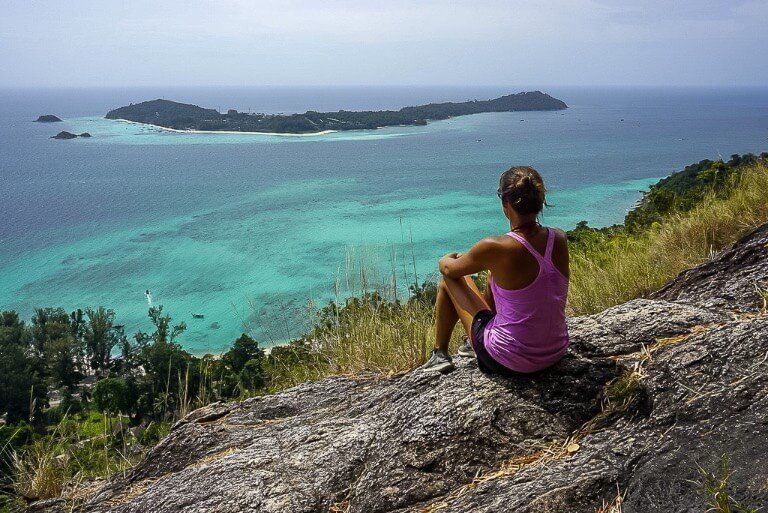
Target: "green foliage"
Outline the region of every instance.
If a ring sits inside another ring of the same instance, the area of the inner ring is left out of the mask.
[[[169,315],[162,316],[163,306],[150,307],[148,314],[155,329],[154,333],[148,334],[141,331],[135,335],[136,342],[142,347],[150,343],[173,343],[176,338],[186,330],[186,325],[183,321],[177,325],[171,325],[172,320]]]
[[[71,416],[66,416],[43,436],[34,438],[29,444],[13,452],[12,459],[13,488],[17,496],[30,500],[59,497],[65,488],[90,478],[103,477],[125,470],[137,462],[142,453],[138,440],[129,430],[121,418],[105,416],[95,412],[90,412]]]
[[[45,355],[45,359],[48,366],[48,374],[51,378],[52,384],[57,387],[74,387],[79,381],[83,379],[84,374],[81,370],[82,355],[80,342],[70,335],[62,337],[49,340],[44,344]]]
[[[283,345],[272,347],[264,363],[265,372],[269,379],[267,389],[272,392],[310,380],[317,379],[327,373],[328,363],[327,357],[313,348],[309,336]]]
[[[0,486],[7,484],[11,472],[14,453],[33,442],[34,438],[34,430],[32,426],[25,422],[21,422],[15,425],[6,425],[0,427]]]
[[[66,314],[62,309],[38,308],[30,325],[26,326],[13,311],[0,314],[0,407],[7,412],[7,420],[15,424],[0,428],[0,481],[13,479],[15,494],[31,499],[54,497],[62,493],[66,484],[93,477],[105,476],[128,467],[135,462],[145,448],[156,443],[167,434],[171,421],[208,402],[259,393],[267,386],[266,355],[255,340],[246,335],[241,336],[221,359],[196,357],[184,350],[176,340],[185,328],[184,323],[176,324],[159,307],[148,310],[155,331],[137,334],[133,343],[125,337],[121,328],[115,325],[113,311],[101,308]],[[109,377],[98,380],[91,390],[77,383],[88,368],[101,374],[110,372]],[[46,409],[48,383],[60,389],[61,403],[57,406]],[[22,423],[33,415],[40,435],[33,435],[32,426]],[[119,346],[124,357],[112,362],[110,352]],[[53,426],[46,434],[45,426]]]
[[[126,382],[119,378],[108,378],[98,381],[94,387],[92,397],[93,403],[96,409],[104,414],[115,415],[122,413],[128,412],[130,407],[129,396],[129,388]]]
[[[238,375],[241,388],[244,392],[251,391],[257,391],[265,386],[266,380],[266,374],[264,370],[262,358],[256,358],[247,361]]]
[[[141,431],[138,437],[139,443],[146,447],[152,447],[158,443],[170,433],[170,423],[157,422],[153,421],[145,429]]]
[[[73,415],[84,411],[87,407],[87,402],[82,399],[83,393],[75,395],[69,387],[65,387],[60,390],[61,396],[60,405],[49,408],[43,412],[43,425],[56,425],[69,415]]]
[[[753,508],[734,498],[730,483],[732,473],[727,455],[723,455],[720,466],[714,473],[701,468],[699,470],[701,477],[700,483],[702,487],[702,491],[709,507],[708,511],[719,513],[759,513],[758,509]]]
[[[70,317],[62,308],[37,308],[32,318],[32,327],[31,332],[35,349],[41,354],[45,354],[45,344],[53,340],[65,338],[71,334]]]
[[[233,344],[229,351],[222,355],[218,369],[218,373],[223,382],[220,390],[225,398],[239,395],[243,395],[250,392],[255,392],[264,387],[267,380],[266,372],[264,366],[265,353],[254,339],[246,334],[242,334]]]
[[[0,429],[0,447],[6,446],[6,464],[13,453],[18,493],[39,497],[59,493],[64,482],[88,476],[100,476],[129,466],[144,447],[155,443],[167,433],[170,422],[209,402],[265,393],[331,374],[371,371],[388,373],[408,370],[422,363],[433,343],[433,307],[438,287],[431,281],[411,286],[408,300],[389,299],[390,292],[369,291],[342,302],[330,302],[316,313],[312,328],[305,336],[265,352],[253,338],[243,333],[221,357],[191,355],[177,341],[187,326],[174,323],[159,305],[147,312],[155,330],[137,333],[132,342],[115,323],[115,313],[105,308],[78,310],[69,314],[58,308],[38,308],[28,326],[13,312],[0,313],[0,413],[5,412],[10,425]],[[768,221],[768,154],[757,158],[749,155],[722,162],[701,161],[651,188],[642,205],[627,216],[627,224],[593,230],[584,221],[568,234],[571,252],[571,284],[568,306],[572,313],[590,313],[654,290],[682,270],[701,262],[751,228]],[[604,400],[614,407],[628,404],[637,393],[638,376],[630,374],[609,384]],[[98,381],[92,390],[77,383],[89,370],[108,377]],[[48,410],[47,388],[59,388],[62,403]],[[117,347],[123,357],[112,360],[111,353]],[[486,275],[478,275],[475,280],[482,289]]]
[[[0,513],[19,513],[24,511],[27,509],[27,505],[25,501],[19,497],[9,494],[0,491]]]
[[[636,211],[643,211],[643,218],[637,217],[632,227],[617,226],[596,230],[582,224],[569,234],[571,258],[571,281],[569,293],[569,312],[576,315],[593,313],[622,302],[653,292],[685,269],[699,264],[710,258],[713,253],[736,241],[743,233],[768,221],[768,159],[748,157],[732,158],[727,164],[730,173],[724,181],[711,182],[705,187],[695,186],[679,196],[685,200],[668,211],[652,202]],[[713,168],[709,164],[696,166],[694,174],[689,168],[683,175],[694,181],[679,180],[671,183],[680,191],[685,183],[694,185],[700,172]]]
[[[26,346],[30,340],[30,335],[23,321],[21,321],[17,313],[13,311],[3,311],[0,315],[0,347],[7,347],[11,345],[22,346]]]
[[[653,185],[645,195],[639,206],[628,213],[624,225],[631,231],[642,230],[661,220],[673,212],[680,213],[688,212],[700,204],[705,197],[713,196],[721,199],[727,196],[736,181],[735,177],[744,169],[761,161],[761,157],[750,154],[741,156],[733,154],[728,162],[703,160],[698,163],[687,166],[681,171],[672,174]]]
[[[7,312],[0,313],[0,414],[6,412],[8,424],[12,424],[32,418],[36,408],[42,408],[47,402],[46,387],[43,380],[42,371],[42,361],[35,355],[31,346],[31,334],[16,312]]]
[[[231,368],[234,372],[238,373],[242,371],[247,363],[255,359],[260,360],[264,358],[264,350],[259,347],[258,342],[246,334],[242,334],[233,344],[231,348],[222,357],[222,361]]]
[[[22,447],[30,443],[34,437],[34,427],[30,424],[25,422],[21,422],[15,425],[6,425],[0,426],[0,454],[4,454],[13,449]]]
[[[437,295],[437,283],[433,281],[426,281],[418,285],[414,284],[409,287],[409,289],[411,296],[411,300],[420,303],[431,306],[435,304]]]
[[[122,327],[117,327],[114,323],[115,315],[114,311],[101,306],[94,310],[89,308],[85,311],[88,318],[88,324],[85,334],[85,344],[91,369],[98,371],[102,371],[108,368],[110,361],[113,348],[121,342],[125,337]]]

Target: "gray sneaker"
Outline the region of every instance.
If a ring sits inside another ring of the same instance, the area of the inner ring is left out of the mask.
[[[462,337],[462,342],[459,347],[457,352],[458,356],[467,357],[476,357],[474,350],[471,343],[467,336]]]
[[[426,363],[419,368],[425,371],[445,373],[452,371],[455,367],[450,356],[444,351],[440,349],[433,349],[431,353],[430,357]]]

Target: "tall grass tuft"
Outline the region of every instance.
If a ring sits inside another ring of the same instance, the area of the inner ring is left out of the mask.
[[[431,300],[417,295],[405,300],[388,300],[374,292],[347,300],[342,307],[334,303],[317,312],[313,330],[307,336],[286,346],[273,348],[267,364],[271,390],[277,390],[306,381],[318,379],[330,375],[370,372],[387,374],[410,370],[422,364],[426,359],[434,344],[434,311]],[[431,289],[434,294],[434,285],[428,285],[420,290]],[[461,335],[457,328],[456,339]]]
[[[432,305],[419,301],[411,301],[390,303],[369,295],[361,299],[353,299],[338,315],[335,325],[314,332],[314,339],[323,354],[327,355],[331,373],[351,373],[363,371],[384,372],[397,372],[411,369],[421,364],[433,346],[433,335],[434,315]]]
[[[716,472],[711,472],[699,467],[701,479],[698,483],[702,488],[702,491],[709,507],[708,511],[718,513],[760,513],[757,509],[753,508],[738,500],[732,494],[730,488],[730,479],[733,473],[730,469],[729,458],[723,454],[720,467]]]
[[[29,499],[46,499],[60,496],[68,477],[66,471],[66,456],[58,445],[55,437],[47,437],[35,442],[22,452],[14,452],[12,462],[14,474],[14,480],[13,487],[16,494]]]
[[[141,453],[130,450],[129,445],[134,445],[135,441],[127,431],[120,417],[113,418],[94,412],[66,416],[47,434],[21,450],[14,452],[12,458],[13,488],[16,495],[31,500],[36,500],[77,495],[79,487],[89,480],[122,472],[132,467],[141,458]]]
[[[748,231],[768,221],[768,169],[765,164],[758,163],[733,176],[733,181],[725,198],[718,197],[714,191],[690,212],[671,215],[640,234],[621,231],[601,239],[590,246],[576,248],[571,254],[571,282],[569,296],[569,309],[571,314],[580,315],[598,312],[609,307],[654,291],[682,271],[706,261]]]

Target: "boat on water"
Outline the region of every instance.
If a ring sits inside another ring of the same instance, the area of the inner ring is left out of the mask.
[[[204,314],[194,313],[192,315],[193,318],[198,319],[203,319],[205,317]]]

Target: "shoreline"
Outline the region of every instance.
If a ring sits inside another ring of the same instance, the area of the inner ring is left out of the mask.
[[[126,123],[139,125],[156,128],[160,130],[184,134],[217,134],[240,135],[254,135],[271,136],[294,137],[309,137],[329,134],[338,132],[338,130],[327,130],[309,133],[288,133],[260,132],[211,130],[207,131],[203,130],[183,130],[170,128],[152,124],[144,123],[123,119],[115,119],[103,118],[112,121],[116,121]]]

